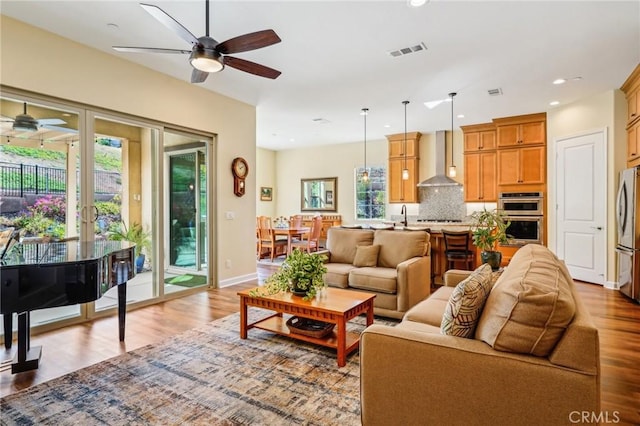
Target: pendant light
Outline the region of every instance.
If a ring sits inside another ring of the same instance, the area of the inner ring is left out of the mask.
[[[364,117],[364,170],[362,174],[362,181],[367,183],[369,179],[369,175],[367,170],[366,159],[366,122],[369,109],[367,108],[362,108],[362,114]]]
[[[454,163],[454,136],[453,119],[454,115],[453,106],[453,100],[457,93],[453,92],[448,94],[451,99],[451,164],[449,168],[449,174],[448,172],[449,177],[456,177],[456,167]]]
[[[409,104],[408,99],[402,102],[404,105],[404,143],[403,147],[404,155],[404,166],[402,170],[402,180],[409,180],[409,171],[407,167],[407,104]]]

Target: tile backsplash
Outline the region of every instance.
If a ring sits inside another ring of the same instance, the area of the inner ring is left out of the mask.
[[[419,197],[420,201],[419,208],[419,217],[422,219],[439,220],[462,220],[466,217],[467,211],[466,205],[464,201],[463,186],[434,186],[430,187],[419,187]]]

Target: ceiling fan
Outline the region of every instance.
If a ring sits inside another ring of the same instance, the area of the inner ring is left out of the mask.
[[[281,72],[263,65],[227,55],[263,48],[282,41],[272,29],[255,32],[239,36],[219,43],[209,35],[209,0],[206,0],[206,35],[198,38],[162,9],[154,5],[140,3],[141,7],[161,23],[173,31],[184,40],[191,44],[192,50],[157,48],[112,46],[114,50],[122,52],[145,53],[157,53],[190,54],[190,62],[194,69],[191,78],[191,83],[201,83],[205,81],[209,73],[222,71],[227,66],[259,76],[274,79],[279,76]]]
[[[64,120],[56,118],[46,119],[36,119],[27,113],[27,103],[24,101],[24,107],[23,114],[16,115],[15,119],[9,120],[2,120],[5,122],[13,122],[12,129],[18,131],[37,131],[41,127],[56,130],[60,129],[71,130],[55,126],[62,124],[67,124]]]

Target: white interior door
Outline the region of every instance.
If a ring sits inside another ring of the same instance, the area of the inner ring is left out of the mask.
[[[557,255],[564,260],[573,278],[603,285],[605,280],[606,254],[606,164],[605,147],[606,129],[604,130],[556,140],[557,158],[556,169],[557,219],[556,229]]]

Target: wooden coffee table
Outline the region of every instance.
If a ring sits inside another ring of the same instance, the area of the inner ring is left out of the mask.
[[[372,325],[374,320],[373,307],[374,294],[334,288],[326,288],[323,294],[307,301],[300,297],[287,292],[272,295],[256,297],[250,295],[251,290],[244,290],[238,293],[240,297],[240,337],[246,340],[248,330],[252,328],[258,328],[297,339],[337,349],[337,363],[339,367],[346,365],[346,356],[359,347],[359,333],[347,332],[346,327],[346,322],[365,312],[367,316],[366,325]],[[287,326],[286,321],[283,317],[284,313],[335,324],[337,330],[325,337],[319,338],[291,332]],[[247,311],[247,306],[253,306],[277,312],[264,319],[248,324]]]

